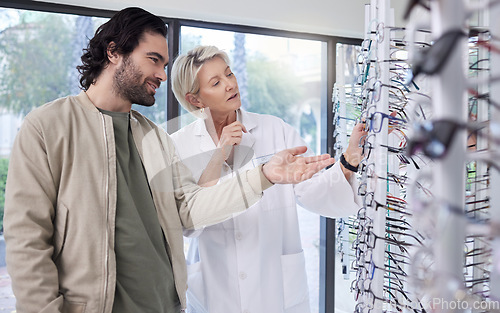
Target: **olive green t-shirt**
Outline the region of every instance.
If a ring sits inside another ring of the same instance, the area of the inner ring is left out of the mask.
[[[134,142],[129,122],[129,113],[112,112],[101,110],[99,111],[112,117],[116,145],[117,165],[117,195],[115,237],[116,268],[116,288],[113,309],[113,313],[180,313],[180,303],[175,287],[172,269],[163,232],[160,225],[143,165]]]

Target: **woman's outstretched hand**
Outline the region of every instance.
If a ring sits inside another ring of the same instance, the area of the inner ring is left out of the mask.
[[[306,157],[299,156],[307,151],[307,146],[300,146],[289,149],[283,150],[277,153],[271,158],[269,162],[264,165],[262,169],[264,176],[272,183],[280,184],[299,183],[312,177],[316,173],[322,169],[334,163],[335,161],[330,155],[326,154],[316,156]]]

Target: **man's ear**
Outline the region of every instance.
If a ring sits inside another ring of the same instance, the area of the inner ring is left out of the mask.
[[[204,106],[198,99],[196,96],[190,93],[189,93],[185,95],[185,99],[191,104],[199,108],[203,108]]]
[[[116,49],[116,44],[112,41],[108,44],[107,51],[107,56],[110,63],[117,64],[119,59],[119,54]]]

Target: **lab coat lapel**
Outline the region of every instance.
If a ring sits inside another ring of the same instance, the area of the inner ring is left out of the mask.
[[[198,142],[196,143],[199,148],[201,153],[212,151],[216,149],[216,146],[208,132],[206,128],[204,119],[201,119],[201,118],[196,121],[195,134],[196,137]]]
[[[253,148],[255,143],[255,137],[252,133],[253,130],[257,125],[256,121],[249,114],[244,111],[240,109],[238,113],[238,120],[246,127],[247,133],[242,133],[242,139],[241,144],[235,147],[234,156],[234,162],[233,169],[236,170],[243,168],[247,164],[255,157],[255,152]]]

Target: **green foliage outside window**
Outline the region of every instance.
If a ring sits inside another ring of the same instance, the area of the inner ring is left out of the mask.
[[[20,11],[18,18],[18,22],[4,29],[0,34],[0,105],[11,112],[26,115],[34,108],[44,103],[69,94],[70,87],[69,78],[72,51],[64,47],[69,47],[72,33],[68,18],[60,15],[39,14],[27,11]]]
[[[3,159],[0,159],[0,232],[3,233],[3,219],[4,213],[5,193],[5,187],[6,183],[7,175],[8,164],[9,160],[5,158],[1,158]]]
[[[248,111],[257,113],[268,114],[281,117],[285,122],[296,125],[294,112],[298,110],[297,99],[300,99],[303,91],[299,80],[289,67],[280,66],[263,57],[257,55],[252,57],[248,57],[247,65],[248,77]]]
[[[88,38],[92,37],[96,28],[106,20],[82,16],[4,9],[0,9],[0,17],[4,18],[9,17],[10,24],[4,28],[0,30],[0,108],[12,113],[20,113],[24,116],[36,107],[61,97],[78,94],[80,90],[79,85],[79,74],[75,66],[82,64],[80,58],[88,42]],[[166,88],[161,88],[156,95],[157,105],[147,108],[138,106],[134,108],[147,116],[158,124],[164,123],[166,119]]]

